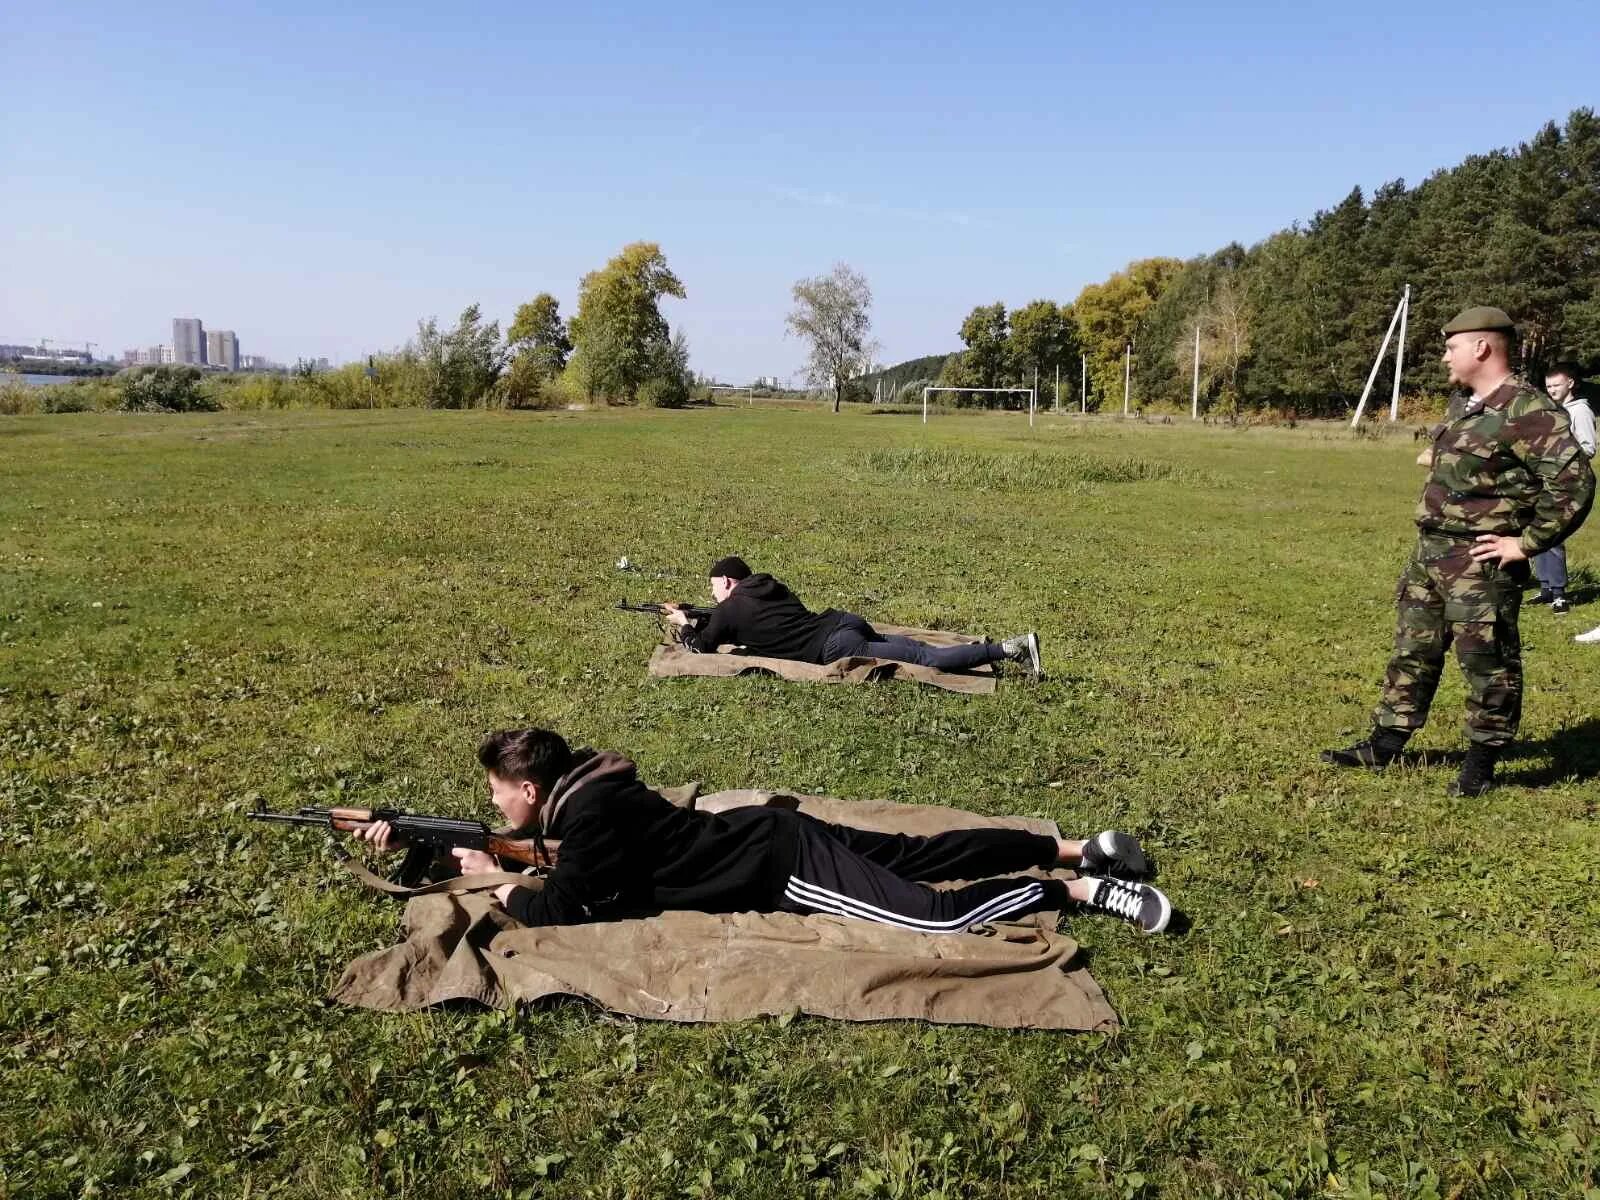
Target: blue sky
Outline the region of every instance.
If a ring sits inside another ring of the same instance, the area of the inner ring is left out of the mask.
[[[1304,5],[841,4],[277,5],[271,7],[64,4],[31,8],[0,75],[8,155],[0,202],[0,340],[94,339],[104,352],[171,340],[170,318],[186,314],[237,332],[244,352],[347,360],[403,343],[429,314],[448,321],[475,300],[504,325],[520,302],[548,289],[570,313],[580,278],[632,240],[658,241],[689,292],[664,310],[688,334],[694,367],[731,380],[796,373],[803,354],[782,331],[792,282],[845,260],[873,284],[875,328],[885,362],[956,347],[959,319],[976,303],[1071,297],[1136,257],[1201,254],[1236,239],[1247,244],[1337,201],[1353,186],[1419,179],[1474,152],[1514,144],[1600,95],[1593,67],[1600,47],[1591,5],[1565,1],[1518,7],[1432,3]]]

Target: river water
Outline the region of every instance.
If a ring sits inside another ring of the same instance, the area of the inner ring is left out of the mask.
[[[93,378],[86,376],[51,375],[22,373],[14,376],[0,375],[0,381],[10,378],[19,380],[25,384],[32,386],[45,386],[70,382],[79,378]]]

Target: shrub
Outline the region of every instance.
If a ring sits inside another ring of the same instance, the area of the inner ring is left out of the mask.
[[[508,370],[499,381],[496,391],[498,402],[504,407],[512,409],[545,409],[559,407],[564,403],[548,364],[533,354],[522,354],[513,359]]]
[[[48,413],[75,413],[95,411],[115,403],[116,390],[104,383],[86,380],[67,384],[51,385],[37,390],[47,393],[41,399],[42,411]]]
[[[638,388],[637,399],[639,403],[655,407],[676,408],[685,406],[690,400],[689,350],[684,334],[680,331],[669,341],[664,340],[652,347],[650,355],[650,371]]]
[[[224,409],[244,411],[279,410],[297,406],[302,401],[298,394],[298,381],[277,374],[251,374],[226,377],[219,381],[218,400]]]
[[[36,394],[44,389],[31,386],[18,380],[0,380],[0,415],[17,415],[37,413],[44,411],[41,398]]]
[[[638,402],[643,405],[664,408],[681,408],[688,404],[690,397],[689,388],[681,376],[652,376],[639,385]]]
[[[191,364],[130,367],[117,375],[120,392],[119,410],[130,412],[179,412],[218,411],[218,403],[203,387],[201,370]]]

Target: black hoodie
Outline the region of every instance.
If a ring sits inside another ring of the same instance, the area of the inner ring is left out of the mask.
[[[830,608],[821,613],[811,613],[782,582],[762,572],[741,580],[724,600],[717,604],[704,625],[687,639],[692,648],[703,653],[714,652],[719,645],[730,643],[744,647],[750,654],[816,663],[823,662],[823,647],[841,619],[850,615]]]
[[[576,924],[647,915],[669,908],[711,912],[772,911],[797,854],[797,841],[788,812],[759,806],[719,814],[701,813],[674,806],[639,780],[633,763],[620,755],[579,751],[578,763],[557,781],[539,815],[541,833],[560,840],[558,863],[539,891],[517,888],[506,903],[509,914],[528,925]]]

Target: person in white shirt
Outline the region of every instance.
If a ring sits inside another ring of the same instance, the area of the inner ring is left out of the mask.
[[[1594,413],[1585,399],[1575,393],[1582,371],[1574,362],[1556,362],[1546,371],[1545,386],[1547,394],[1565,409],[1571,422],[1572,432],[1585,454],[1592,459],[1596,452],[1596,422]],[[1570,611],[1570,604],[1565,594],[1568,581],[1567,550],[1564,543],[1533,557],[1532,566],[1540,584],[1540,593],[1531,604],[1548,604],[1555,615],[1564,615]],[[1600,641],[1600,626],[1594,631],[1580,636],[1578,640]]]

